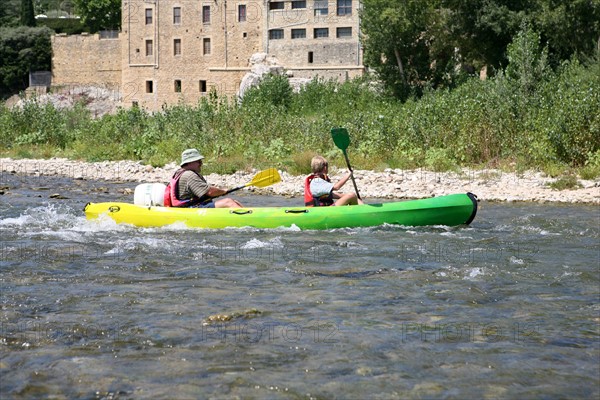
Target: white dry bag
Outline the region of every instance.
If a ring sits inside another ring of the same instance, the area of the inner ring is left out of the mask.
[[[166,185],[159,183],[147,183],[136,186],[134,194],[134,204],[142,206],[164,206],[164,196]]]

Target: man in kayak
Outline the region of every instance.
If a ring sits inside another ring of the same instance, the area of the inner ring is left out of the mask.
[[[204,157],[197,149],[188,149],[183,152],[180,167],[174,174],[165,191],[164,201],[165,206],[178,207],[213,208],[240,208],[243,206],[237,201],[230,198],[225,198],[214,201],[213,198],[224,195],[228,191],[213,186],[209,186],[206,180],[200,173]]]
[[[312,174],[305,179],[304,193],[305,203],[306,206],[333,206],[364,204],[362,200],[358,199],[356,193],[341,193],[337,192],[348,180],[351,176],[350,172],[337,182],[333,184],[327,175],[328,171],[328,162],[323,156],[314,156],[311,161],[311,166]]]

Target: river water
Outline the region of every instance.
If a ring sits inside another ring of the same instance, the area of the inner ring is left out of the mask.
[[[155,230],[116,225],[111,220],[87,221],[81,211],[87,201],[132,200],[133,183],[113,183],[3,174],[0,201],[0,398],[170,398],[376,399],[400,398],[471,399],[494,398],[597,398],[600,394],[600,214],[597,206],[481,203],[478,215],[470,227],[385,227],[320,231],[236,229],[195,231],[179,225]],[[244,194],[235,197],[247,205],[299,205],[302,200]]]

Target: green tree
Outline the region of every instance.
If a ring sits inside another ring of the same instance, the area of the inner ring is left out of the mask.
[[[3,2],[0,2],[0,26],[4,26],[6,18],[7,18],[8,14],[8,9],[7,11],[8,4]]]
[[[34,13],[33,0],[21,0],[21,18],[20,20],[22,25],[28,26],[32,27],[36,25],[36,22]]]
[[[476,69],[486,66],[499,69],[507,65],[507,47],[519,30],[524,21],[531,22],[533,29],[540,33],[541,41],[548,44],[548,56],[555,66],[564,60],[570,59],[573,54],[583,54],[591,57],[599,45],[600,35],[600,0],[441,0],[442,6],[448,13],[447,28],[450,35],[449,40],[457,48],[462,58]]]
[[[364,0],[361,16],[361,25],[365,64],[375,70],[381,78],[397,97],[405,99],[414,94],[419,94],[425,85],[432,77],[430,49],[432,27],[438,23],[437,0]]]
[[[88,26],[95,32],[104,29],[120,29],[121,23],[121,0],[73,0],[76,12],[80,15],[83,24]]]
[[[523,94],[528,96],[534,93],[539,83],[546,77],[549,70],[547,60],[547,48],[542,48],[541,43],[540,35],[532,29],[528,23],[524,22],[514,40],[507,46],[507,51],[509,63],[506,68],[506,76],[517,84]]]
[[[517,31],[530,6],[531,0],[442,0],[442,5],[448,12],[447,28],[449,33],[449,39],[456,48],[464,62],[477,71],[484,67],[500,68],[506,64],[506,49],[513,36]]]
[[[537,0],[530,18],[534,23],[534,27],[541,35],[542,41],[548,43],[550,56],[556,65],[563,60],[570,59],[573,54],[580,54],[590,57],[600,48],[600,0]]]
[[[11,94],[27,88],[28,84],[28,75],[29,71],[50,70],[51,62],[51,47],[50,38],[51,30],[45,27],[22,27],[13,28],[0,28],[0,97],[6,97]]]

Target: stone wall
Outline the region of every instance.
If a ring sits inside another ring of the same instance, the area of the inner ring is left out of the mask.
[[[136,104],[152,110],[159,110],[163,104],[197,103],[200,98],[208,95],[214,88],[219,94],[235,95],[245,73],[249,71],[248,61],[251,55],[261,49],[260,25],[255,20],[237,21],[237,2],[211,1],[161,1],[156,3],[131,0],[124,2],[122,30],[122,63],[123,67],[122,82],[124,104]]]
[[[68,36],[63,34],[52,36],[51,40],[53,53],[52,60],[52,86],[78,86],[85,85],[116,88],[120,87],[122,70],[121,63],[121,39],[100,39],[98,34],[91,35],[85,34]]]
[[[221,94],[236,96],[245,73],[250,71],[249,60],[254,53],[265,53],[276,56],[291,77],[312,78],[316,76],[343,81],[363,74],[362,51],[359,41],[359,0],[354,0],[342,15],[338,15],[337,0],[326,2],[281,0],[277,1],[259,0],[122,0],[122,24],[118,39],[99,39],[98,35],[54,36],[52,40],[53,52],[53,85],[86,85],[118,87],[125,107],[135,104],[150,110],[160,110],[163,105],[181,103],[194,104],[214,90]],[[305,36],[292,38],[292,31],[305,30]],[[326,15],[316,11],[318,7],[327,7]],[[328,35],[317,34],[317,30],[328,29]],[[282,33],[282,37],[275,37],[273,30]]]

